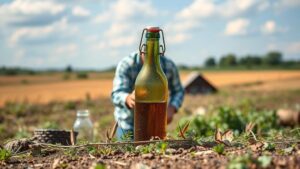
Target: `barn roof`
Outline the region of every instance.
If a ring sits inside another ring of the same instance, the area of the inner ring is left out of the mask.
[[[195,71],[191,72],[183,83],[183,86],[184,88],[194,81],[197,77],[201,75],[201,74]]]
[[[217,91],[216,87],[215,87],[198,72],[191,72],[183,83],[183,86],[186,92],[189,93],[195,94],[198,93],[210,93],[215,92]]]

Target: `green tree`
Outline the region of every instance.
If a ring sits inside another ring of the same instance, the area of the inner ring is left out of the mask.
[[[206,59],[205,62],[205,67],[214,67],[216,64],[216,62],[214,58],[212,57],[210,57]]]
[[[71,65],[68,65],[65,70],[65,72],[69,73],[73,72],[73,69]]]
[[[244,57],[243,57],[239,60],[239,64],[244,66],[249,67],[261,65],[262,61],[261,57],[252,55],[248,55]]]
[[[226,67],[233,66],[237,65],[237,60],[235,55],[233,54],[228,54],[226,55],[222,57],[221,57],[219,65],[223,67]]]
[[[267,65],[280,65],[282,62],[282,54],[280,52],[276,51],[270,51],[272,52],[268,52],[265,56],[264,59],[264,63]]]

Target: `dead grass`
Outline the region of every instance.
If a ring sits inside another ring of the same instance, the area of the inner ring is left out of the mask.
[[[80,80],[76,81],[60,82],[55,83],[43,84],[24,85],[6,86],[0,86],[0,105],[2,105],[8,101],[15,101],[20,102],[24,101],[42,103],[46,103],[53,100],[57,101],[76,100],[85,99],[88,94],[91,98],[102,97],[108,97],[110,93],[112,84],[111,80]]]
[[[209,71],[201,73],[206,77],[207,81],[208,80],[213,84],[218,87],[226,86],[231,85],[242,84],[252,82],[263,82],[276,81],[287,79],[296,78],[300,78],[300,71],[288,71],[281,70],[277,71],[217,71],[219,72],[213,71]],[[183,80],[187,77],[188,73],[189,72],[185,72],[181,74],[181,76]]]
[[[34,103],[46,103],[52,101],[56,101],[77,100],[84,99],[88,94],[91,98],[104,97],[110,97],[110,93],[112,88],[112,81],[113,73],[93,73],[89,75],[89,79],[85,80],[78,80],[72,76],[70,80],[63,80],[63,73],[56,73],[58,74],[44,75],[26,76],[4,77],[5,76],[0,77],[0,106],[3,106],[7,101],[20,102],[26,101]],[[227,86],[232,86],[245,84],[243,89],[266,90],[291,89],[289,88],[297,89],[300,85],[300,71],[235,71],[215,72],[209,71],[202,73],[211,83],[220,88]],[[181,79],[184,80],[187,76],[189,72],[181,72]],[[26,80],[26,84],[20,82],[25,79]]]

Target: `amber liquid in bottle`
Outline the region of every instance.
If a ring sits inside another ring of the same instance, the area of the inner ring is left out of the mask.
[[[159,137],[160,139],[164,139],[166,135],[166,128],[167,118],[166,114],[167,104],[166,102],[158,103],[150,103],[136,102],[136,109],[135,107],[136,112],[134,118],[138,120],[135,120],[135,124],[136,128],[134,138],[135,136],[135,140],[150,140],[152,136],[153,137]]]
[[[168,86],[167,78],[162,70],[160,63],[159,44],[159,32],[149,30],[148,28],[146,43],[146,50],[145,59],[143,67],[139,73],[135,83],[135,100],[134,123],[134,140],[139,141],[148,140],[154,137],[158,137],[161,139],[165,139],[166,135],[167,117]]]

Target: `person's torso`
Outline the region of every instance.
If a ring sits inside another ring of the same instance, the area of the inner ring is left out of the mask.
[[[128,86],[131,86],[131,89],[129,90],[133,91],[134,89],[135,81],[138,75],[141,70],[143,65],[141,59],[140,55],[136,53],[135,54],[130,56],[131,62],[128,64],[130,64],[130,68],[128,72],[127,72],[129,76],[128,78],[130,78],[129,82],[132,83]],[[172,65],[171,61],[164,56],[162,56],[161,55],[160,60],[161,67],[163,71],[167,78],[168,82],[170,82],[172,78],[172,66],[169,65]]]

